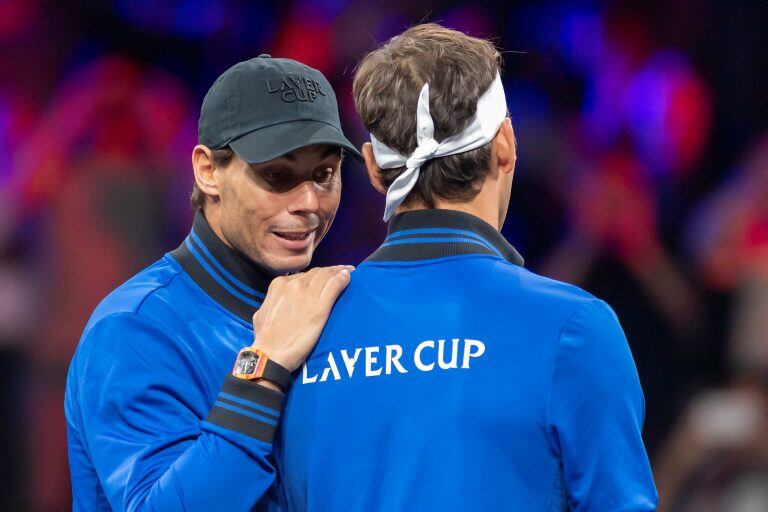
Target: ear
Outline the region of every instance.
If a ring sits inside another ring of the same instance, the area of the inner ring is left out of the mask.
[[[516,160],[516,142],[513,129],[510,118],[506,117],[502,123],[494,139],[494,144],[496,151],[497,164],[499,173],[509,174],[514,172]]]
[[[387,193],[387,187],[381,182],[381,170],[376,162],[371,143],[365,143],[362,148],[362,153],[369,177],[370,182],[377,191],[384,195]]]
[[[219,189],[215,174],[215,167],[212,160],[212,151],[206,146],[202,145],[198,145],[194,147],[192,155],[192,163],[196,184],[205,195],[215,196],[219,196]]]

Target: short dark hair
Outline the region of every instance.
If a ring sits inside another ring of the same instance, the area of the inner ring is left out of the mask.
[[[491,85],[499,71],[501,55],[490,41],[469,36],[433,23],[412,27],[365,56],[357,67],[353,84],[355,106],[367,130],[384,144],[404,155],[409,155],[417,148],[416,125],[416,112],[419,93],[425,82],[430,84],[430,110],[435,126],[434,138],[439,141],[461,132],[475,113],[478,99]],[[468,152],[431,159],[422,166],[417,183],[405,201],[418,199],[429,208],[434,208],[436,199],[463,201],[472,200],[479,192],[481,183],[487,175],[491,161],[491,142]],[[404,171],[404,167],[393,169],[382,169],[382,180],[387,187]]]
[[[224,148],[211,150],[212,160],[215,167],[220,168],[225,168],[230,164],[235,154],[231,147],[227,145]],[[196,182],[193,182],[193,189],[190,198],[190,203],[195,210],[202,212],[205,204],[205,194],[198,186]]]

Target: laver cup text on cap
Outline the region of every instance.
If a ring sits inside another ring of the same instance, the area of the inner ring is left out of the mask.
[[[328,145],[340,147],[358,160],[363,160],[357,148],[344,136],[340,122],[335,94],[328,80],[317,70],[290,59],[273,58],[266,53],[256,58],[234,65],[218,78],[206,95],[202,105],[198,131],[198,142],[212,149],[221,149],[228,146],[242,159],[251,164],[263,163],[304,147],[315,145]]]
[[[282,101],[290,103],[296,101],[306,101],[313,102],[320,95],[326,96],[321,84],[317,81],[306,77],[301,77],[287,76],[279,84],[275,85],[269,80],[266,81],[267,90],[269,94],[280,93]]]
[[[434,370],[469,369],[472,359],[478,358],[485,354],[486,346],[482,341],[470,339],[450,338],[452,339],[424,340],[406,353],[401,345],[393,344],[341,350],[335,356],[333,351],[329,352],[322,368],[310,368],[305,364],[302,370],[302,384],[306,384],[354,378],[356,368],[362,368],[356,375],[366,378],[409,373],[409,369],[428,373]]]

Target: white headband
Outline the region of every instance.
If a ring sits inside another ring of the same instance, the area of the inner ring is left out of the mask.
[[[416,184],[419,176],[421,166],[427,161],[433,158],[462,153],[478,148],[493,140],[507,114],[507,106],[503,86],[498,74],[487,91],[479,98],[476,112],[465,129],[461,132],[438,142],[434,139],[434,123],[429,111],[429,84],[425,83],[419,96],[416,116],[417,136],[418,146],[409,158],[390,148],[371,135],[372,147],[377,165],[384,169],[406,166],[406,170],[392,183],[387,192],[384,221],[388,221]]]

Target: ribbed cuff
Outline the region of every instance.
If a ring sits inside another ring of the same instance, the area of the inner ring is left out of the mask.
[[[274,437],[274,433],[284,404],[284,394],[252,382],[237,378],[228,374],[215,403],[208,416],[206,421],[224,428],[242,433],[259,440],[271,443]]]

